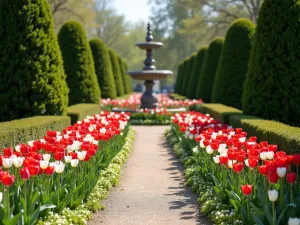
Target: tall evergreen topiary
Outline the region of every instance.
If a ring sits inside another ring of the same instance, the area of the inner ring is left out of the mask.
[[[128,94],[129,93],[128,86],[127,82],[128,82],[126,75],[125,65],[123,59],[119,56],[118,55],[118,60],[121,73],[122,80],[124,89],[124,94]]]
[[[116,54],[112,49],[108,49],[113,72],[116,88],[117,96],[121,96],[124,95],[124,88],[119,65],[118,59]]]
[[[127,88],[129,92],[127,93],[132,93],[132,80],[130,76],[126,74],[126,79],[127,83],[126,81]],[[128,67],[126,63],[124,61],[125,74],[128,70]]]
[[[72,105],[80,103],[98,103],[101,96],[100,90],[94,66],[93,58],[89,44],[84,30],[82,26],[79,22],[75,21],[67,21],[61,28],[58,35],[58,38],[64,61],[64,66],[65,72],[67,76],[67,84],[70,89],[69,98],[69,105]]]
[[[201,72],[200,78],[199,85],[197,88],[197,94],[198,98],[202,98],[204,102],[208,103],[211,101],[211,97],[215,76],[219,62],[220,57],[224,41],[224,38],[220,37],[216,37],[210,44],[205,57],[203,66]]]
[[[179,84],[178,88],[179,90],[179,94],[182,95],[183,95],[184,83],[185,78],[186,80],[186,70],[188,62],[188,58],[186,58],[182,63],[181,75]]]
[[[100,86],[101,92],[101,97],[104,98],[108,98],[112,99],[116,98],[116,88],[110,60],[109,54],[106,46],[103,42],[103,41],[98,38],[97,38],[90,40],[90,46],[91,48],[94,61],[94,64],[97,77]]]
[[[179,64],[177,72],[177,76],[174,90],[176,92],[174,93],[179,93],[179,88],[181,76],[182,72],[181,74],[182,68],[182,64],[183,63]]]
[[[196,58],[196,54],[192,54],[188,60],[187,65],[185,68],[185,75],[183,83],[183,91],[182,95],[187,96],[189,88],[189,84],[192,74],[193,66]]]
[[[41,0],[14,1],[2,0],[0,3],[0,49],[0,101],[1,106],[0,111],[0,121],[5,121],[38,115],[62,115],[66,114],[68,103],[68,89],[65,81],[66,77],[64,72],[62,59],[54,29],[53,20],[50,8],[47,1]]]
[[[243,113],[270,119],[276,120],[293,125],[300,125],[300,59],[299,55],[300,51],[300,0],[265,0],[262,5],[260,10],[254,44],[251,54],[248,72],[246,78],[243,95]]]
[[[192,99],[198,98],[197,97],[197,88],[200,78],[201,71],[206,53],[208,48],[207,46],[203,46],[205,47],[201,47],[197,54],[194,65],[193,66],[191,80],[190,78],[188,92],[187,96]]]
[[[232,23],[226,35],[225,41],[222,52],[218,68],[215,79],[214,84],[212,95],[212,102],[220,103],[234,107],[242,110],[242,99],[243,87],[246,77],[252,44],[254,38],[255,32],[255,26],[250,20],[246,19],[238,19]]]

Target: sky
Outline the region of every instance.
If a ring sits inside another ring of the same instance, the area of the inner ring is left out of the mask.
[[[127,21],[134,22],[138,22],[136,21],[142,20],[146,22],[148,22],[148,18],[150,9],[149,10],[148,3],[147,5],[148,0],[114,0],[113,3],[113,7],[118,10],[119,13],[124,15]]]

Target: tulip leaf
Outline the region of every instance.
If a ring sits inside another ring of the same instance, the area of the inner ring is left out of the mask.
[[[294,208],[298,206],[294,204],[290,204],[288,205],[287,205],[283,211],[282,211],[277,220],[277,221],[276,225],[279,225],[281,220],[282,220],[283,217],[285,212],[288,208],[289,207],[294,207]]]
[[[18,222],[23,213],[24,212],[21,212],[16,215],[10,218],[8,223],[6,224],[9,225],[14,225],[18,224]]]
[[[253,218],[256,224],[259,225],[264,225],[264,224],[257,216],[253,216]]]
[[[272,224],[272,216],[269,210],[268,204],[265,204],[265,211],[266,217],[267,219],[269,224]]]

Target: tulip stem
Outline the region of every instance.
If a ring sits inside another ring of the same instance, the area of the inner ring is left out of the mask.
[[[284,209],[284,191],[283,182],[283,178],[280,178],[280,202],[282,210]]]
[[[10,206],[10,201],[9,197],[10,199],[9,194],[9,187],[8,187],[4,188],[4,189],[6,201],[7,213],[7,218],[9,222],[11,217]]]
[[[24,195],[24,215],[27,216],[27,190],[26,186],[27,184],[25,180],[24,183],[23,189]]]
[[[275,203],[276,202],[272,201],[272,207],[273,219],[273,223],[271,224],[275,225],[276,224],[276,220],[275,209]]]
[[[293,192],[293,184],[290,184],[290,203],[294,203]]]
[[[250,209],[249,196],[247,196],[247,204],[248,218],[248,223],[250,223]]]

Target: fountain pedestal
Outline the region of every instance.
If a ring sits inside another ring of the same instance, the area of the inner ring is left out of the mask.
[[[141,108],[145,109],[146,108],[151,109],[156,108],[156,103],[158,103],[157,95],[153,92],[154,80],[160,80],[165,78],[169,75],[173,75],[172,71],[166,70],[156,70],[155,63],[155,61],[152,56],[152,49],[156,49],[162,47],[164,43],[157,42],[153,42],[153,38],[151,29],[150,24],[148,24],[147,29],[147,31],[146,42],[137,43],[136,46],[143,50],[146,50],[146,58],[144,61],[144,66],[143,70],[133,71],[128,71],[127,74],[131,76],[134,79],[141,80],[145,80],[144,86],[145,84],[146,89],[142,96],[141,101]]]

